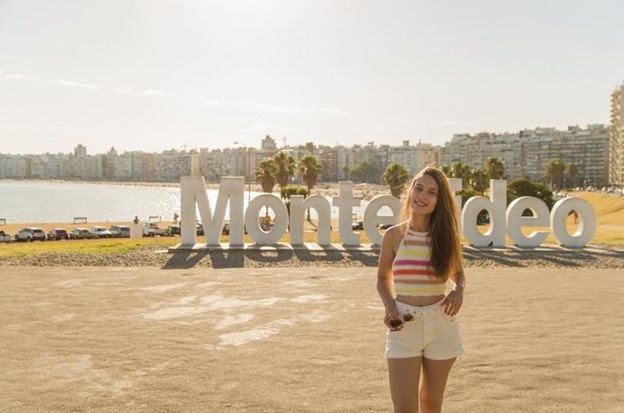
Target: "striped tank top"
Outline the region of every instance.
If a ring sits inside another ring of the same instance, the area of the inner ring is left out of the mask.
[[[418,297],[442,295],[446,292],[446,283],[435,276],[435,272],[430,266],[430,256],[431,250],[427,232],[417,232],[407,228],[397,252],[392,265],[392,270],[394,287],[396,295],[414,296]]]

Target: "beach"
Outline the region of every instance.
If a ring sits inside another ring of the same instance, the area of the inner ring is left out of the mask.
[[[390,412],[391,408],[383,349],[386,331],[382,323],[383,309],[375,291],[375,267],[347,268],[205,268],[167,269],[151,267],[3,267],[0,282],[0,364],[0,412],[343,412]],[[468,268],[465,302],[460,317],[465,353],[457,360],[447,387],[444,412],[553,412],[586,411],[612,413],[624,411],[624,327],[620,315],[622,283],[621,270],[574,268]]]

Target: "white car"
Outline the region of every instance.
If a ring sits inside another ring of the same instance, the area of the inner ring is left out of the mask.
[[[115,225],[111,226],[110,231],[112,235],[112,237],[117,238],[129,238],[130,236],[130,227],[126,226]]]
[[[0,230],[0,242],[9,242],[11,241],[11,237],[8,233],[7,235],[3,230]]]
[[[99,238],[111,238],[112,236],[112,232],[104,227],[100,226],[94,226],[91,228],[91,232],[97,236]]]
[[[20,230],[15,236],[15,241],[32,241],[36,240],[45,241],[46,239],[46,235],[43,229],[35,227],[28,227]]]

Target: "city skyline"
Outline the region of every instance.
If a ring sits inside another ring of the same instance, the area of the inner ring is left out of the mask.
[[[528,2],[508,4],[492,1],[458,2],[397,1],[389,5],[371,1],[243,1],[181,2],[150,1],[87,3],[8,0],[0,3],[0,153],[17,154],[53,153],[83,144],[93,153],[104,153],[114,146],[119,151],[160,151],[185,148],[234,148],[238,144],[256,148],[264,135],[272,136],[279,146],[295,146],[311,142],[327,146],[375,143],[399,146],[405,140],[442,145],[456,134],[481,132],[500,133],[543,127],[563,129],[571,125],[609,124],[609,94],[624,81],[624,56],[622,52],[624,4],[615,0]]]
[[[278,150],[283,149],[291,150],[297,148],[305,147],[311,142],[315,148],[334,148],[339,147],[352,148],[358,146],[363,147],[367,146],[378,147],[387,146],[393,148],[404,147],[404,142],[400,142],[395,145],[382,142],[376,142],[372,141],[364,142],[355,142],[348,145],[344,145],[339,142],[334,145],[317,144],[313,141],[304,142],[293,144],[288,143],[287,146],[281,146],[279,142],[270,135],[266,135],[258,138],[257,144],[252,143],[248,145],[235,141],[230,146],[216,147],[192,147],[188,145],[184,145],[177,147],[165,148],[159,151],[147,149],[125,150],[121,150],[114,146],[109,147],[101,152],[95,152],[85,145],[79,142],[72,147],[60,149],[53,152],[9,153],[0,151],[0,155],[30,156],[53,155],[60,154],[65,155],[70,154],[75,154],[77,150],[87,155],[92,156],[105,155],[109,153],[113,150],[119,154],[126,153],[147,153],[162,154],[171,152],[182,153],[188,153],[195,152],[199,153],[203,150],[208,150],[237,151],[241,149],[246,150],[261,150],[262,142],[264,139],[269,137],[275,141]],[[521,132],[534,132],[540,130],[546,130],[558,133],[564,132],[567,130],[580,128],[582,130],[593,127],[606,127],[608,124],[595,124],[581,125],[575,124],[562,129],[550,127],[522,128],[516,131],[483,131],[471,133],[455,134],[455,137],[475,136],[480,135],[503,136]],[[452,135],[447,142],[434,143],[425,141],[414,141],[407,139],[409,146],[413,148],[420,144],[430,145],[442,149],[454,139]]]

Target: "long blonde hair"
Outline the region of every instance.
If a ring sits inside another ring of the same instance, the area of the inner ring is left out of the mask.
[[[409,224],[412,213],[411,202],[411,194],[418,178],[428,175],[436,181],[438,188],[437,203],[430,219],[429,234],[431,250],[430,264],[438,278],[445,280],[450,276],[450,271],[462,269],[462,251],[459,234],[458,223],[458,216],[453,194],[444,173],[438,168],[431,166],[427,166],[417,174],[416,174],[406,189],[404,202],[399,216],[405,230]]]

